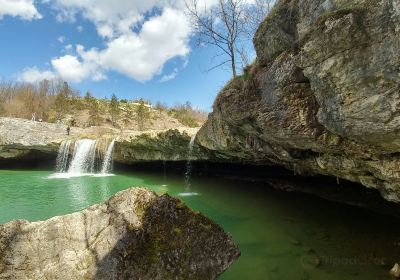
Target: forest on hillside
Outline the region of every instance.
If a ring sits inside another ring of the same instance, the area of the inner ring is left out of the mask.
[[[67,82],[57,79],[53,80],[44,80],[36,84],[26,83],[0,83],[0,117],[12,117],[30,119],[34,116],[37,121],[49,122],[54,123],[59,121],[65,124],[82,127],[95,126],[111,126],[123,129],[145,130],[154,128],[157,129],[163,129],[181,126],[194,127],[198,127],[205,121],[207,114],[200,110],[193,108],[189,102],[182,104],[177,104],[171,107],[159,102],[153,105],[150,101],[142,99],[129,100],[125,99],[119,100],[114,93],[110,99],[104,98],[97,98],[89,91],[82,96],[80,92],[70,86]]]

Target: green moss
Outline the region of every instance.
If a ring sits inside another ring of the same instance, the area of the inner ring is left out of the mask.
[[[298,42],[299,46],[303,45],[312,37],[313,37],[316,32],[321,32],[324,30],[325,22],[328,20],[332,20],[339,19],[349,14],[354,14],[358,30],[364,30],[363,23],[363,19],[362,21],[363,16],[368,9],[365,7],[358,5],[350,5],[350,4],[341,7],[333,11],[327,12],[321,15],[314,24],[307,34]]]
[[[226,84],[222,90],[222,92],[227,90],[230,89],[241,90],[243,86],[243,80],[242,76],[238,76],[234,78],[233,78]]]
[[[176,208],[181,210],[186,208],[186,205],[183,203],[185,202],[179,201],[177,204]]]
[[[129,223],[128,226],[128,230],[132,231],[136,230],[136,228],[133,224]]]
[[[182,230],[181,229],[176,227],[176,228],[173,229],[173,231],[174,233],[179,235],[182,234]]]
[[[213,225],[209,224],[206,225],[202,223],[200,223],[200,226],[206,230],[211,230],[212,226]]]
[[[362,7],[356,6],[352,6],[354,7],[343,7],[339,9],[329,12],[325,13],[320,16],[315,24],[316,26],[320,26],[324,24],[328,19],[337,19],[349,14],[361,15],[362,14],[366,11],[366,9]]]

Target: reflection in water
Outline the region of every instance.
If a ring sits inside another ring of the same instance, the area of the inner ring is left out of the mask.
[[[82,173],[53,173],[46,177],[48,179],[67,179],[81,177],[111,177],[116,175],[114,174],[106,174]]]
[[[185,197],[192,196],[198,196],[199,194],[200,193],[192,192],[184,192],[182,193],[178,193],[177,196]]]
[[[109,182],[107,178],[106,177],[102,179],[99,186],[100,200],[104,201],[108,199],[107,198],[111,196],[112,194],[109,187]]]
[[[70,199],[70,203],[76,207],[80,209],[84,208],[87,204],[87,200],[88,201],[86,192],[85,188],[80,187],[85,183],[84,178],[80,177],[75,177],[77,178],[71,178],[68,183],[67,185],[67,189],[69,194],[68,197]]]

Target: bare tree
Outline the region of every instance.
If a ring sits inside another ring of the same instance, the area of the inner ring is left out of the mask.
[[[209,70],[228,64],[230,64],[233,78],[237,77],[237,63],[244,65],[249,64],[248,50],[246,46],[250,45],[251,38],[254,34],[256,29],[269,11],[271,4],[274,0],[255,0],[254,4],[250,4],[245,0],[218,0],[217,4],[211,6],[207,6],[204,0],[203,5],[199,4],[199,0],[185,0],[186,9],[194,27],[194,29],[198,36],[198,45],[211,45],[216,46],[221,52],[214,57],[226,57],[223,60]]]
[[[245,17],[243,9],[243,0],[219,0],[217,5],[208,8],[205,3],[203,8],[199,7],[198,0],[187,0],[185,4],[190,17],[192,20],[195,31],[198,35],[198,44],[208,44],[216,46],[221,50],[222,54],[228,56],[225,60],[212,68],[215,68],[230,63],[233,77],[236,77],[237,73],[236,68],[236,57],[237,53],[236,48],[237,42],[245,32],[243,21]]]
[[[254,0],[254,2],[252,5],[248,5],[245,12],[246,29],[247,35],[250,39],[252,39],[256,31],[267,15],[275,2],[275,0]]]

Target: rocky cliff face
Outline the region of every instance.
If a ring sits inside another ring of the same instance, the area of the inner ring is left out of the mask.
[[[167,195],[159,196],[143,188],[132,188],[117,194],[106,203],[93,206],[81,212],[53,218],[42,222],[13,221],[4,225],[0,225],[0,279],[7,279],[206,279],[216,279],[241,253],[228,235],[216,224],[202,215],[192,211],[180,201]]]
[[[131,164],[140,162],[159,161],[167,160],[168,161],[184,161],[188,160],[189,144],[192,139],[199,129],[195,128],[187,129],[172,129],[164,131],[157,131],[145,133],[137,133],[134,135],[128,135],[118,138],[114,151],[114,161],[126,164]],[[206,157],[206,154],[201,154],[200,150],[197,146],[196,151],[197,157]]]
[[[254,39],[257,56],[256,62],[245,70],[243,75],[231,81],[221,92],[215,102],[212,114],[198,134],[196,142],[220,160],[232,160],[262,164],[281,165],[303,175],[322,174],[359,182],[367,187],[378,189],[387,200],[400,202],[400,106],[400,0],[280,0],[259,28]]]
[[[64,140],[75,140],[85,138],[103,140],[106,144],[112,139],[116,139],[114,154],[114,160],[120,163],[129,164],[148,161],[160,161],[164,160],[173,161],[185,161],[188,157],[188,146],[192,137],[197,133],[198,128],[189,128],[183,127],[175,129],[166,130],[136,131],[114,129],[103,127],[92,127],[83,129],[75,127],[71,128],[71,136],[66,135],[66,126],[48,123],[34,123],[28,120],[12,118],[0,118],[0,161],[6,164],[12,161],[21,161],[31,159],[38,161],[42,159],[55,159],[60,145]],[[204,154],[201,156],[205,157],[208,155]],[[201,154],[198,151],[198,158]]]
[[[57,154],[58,147],[62,140],[67,138],[65,127],[47,123],[40,123],[38,122],[34,123],[28,120],[11,118],[0,118],[0,161],[7,161],[13,159],[26,159],[32,157],[34,153],[51,154]]]

